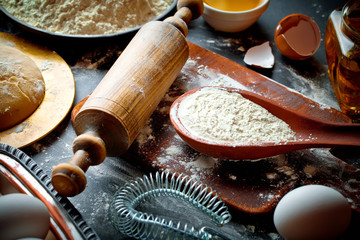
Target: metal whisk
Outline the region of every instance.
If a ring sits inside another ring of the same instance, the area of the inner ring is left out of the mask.
[[[222,239],[230,239],[210,227],[203,227],[198,231],[193,227],[186,224],[176,223],[172,220],[168,221],[162,218],[143,212],[137,211],[136,208],[142,203],[152,198],[164,196],[177,198],[189,203],[211,217],[214,222],[220,227],[231,220],[231,216],[226,205],[214,191],[205,184],[192,179],[187,175],[167,171],[160,173],[156,171],[155,179],[151,173],[149,177],[145,176],[129,182],[119,190],[116,193],[110,205],[110,214],[111,220],[115,228],[122,233],[138,239],[212,239],[215,237]]]

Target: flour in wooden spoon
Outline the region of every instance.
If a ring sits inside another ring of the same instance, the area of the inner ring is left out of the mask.
[[[221,88],[205,87],[186,97],[180,104],[178,110],[178,115],[182,123],[187,130],[195,136],[202,139],[214,142],[235,144],[262,142],[275,142],[290,141],[295,139],[295,134],[285,122],[273,115],[264,108],[254,103],[243,97],[238,93],[231,93]]]

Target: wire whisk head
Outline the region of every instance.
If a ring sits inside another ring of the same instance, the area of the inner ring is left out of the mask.
[[[138,239],[211,239],[211,235],[223,236],[210,228],[205,227],[198,231],[194,227],[187,224],[182,224],[180,221],[176,223],[171,220],[166,220],[157,216],[136,210],[139,205],[153,198],[164,196],[179,199],[188,203],[199,209],[211,218],[217,226],[221,226],[227,223],[231,220],[231,216],[226,205],[216,193],[207,185],[192,179],[187,175],[175,172],[165,171],[160,173],[156,171],[155,175],[143,176],[127,183],[120,189],[116,192],[110,206],[110,218],[115,228],[122,233]]]

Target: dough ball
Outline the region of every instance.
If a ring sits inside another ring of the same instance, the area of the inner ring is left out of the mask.
[[[32,59],[22,52],[12,47],[0,45],[0,131],[11,127],[21,122],[33,113],[38,107],[43,100],[45,93],[45,84],[40,70]]]

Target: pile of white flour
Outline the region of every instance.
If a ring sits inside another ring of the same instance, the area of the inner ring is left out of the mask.
[[[179,118],[186,129],[194,135],[200,138],[214,142],[240,143],[269,142],[278,142],[295,140],[295,134],[285,122],[273,115],[264,108],[245,98],[238,93],[231,93],[220,88],[206,87],[184,98],[183,101],[179,104],[178,113]]]
[[[0,4],[11,14],[20,20],[38,28],[53,32],[64,34],[79,35],[100,35],[121,32],[134,28],[154,19],[168,9],[174,0],[30,0],[0,0]]]

